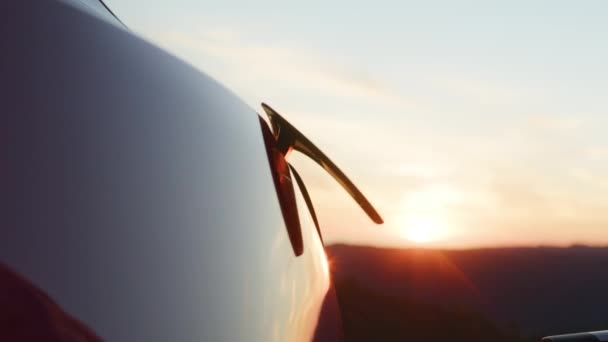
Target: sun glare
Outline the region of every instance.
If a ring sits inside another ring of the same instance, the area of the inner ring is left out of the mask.
[[[421,244],[433,242],[439,239],[445,232],[445,226],[441,220],[437,218],[428,216],[430,217],[410,217],[407,219],[403,228],[402,234],[404,238],[414,243]]]
[[[452,185],[440,183],[428,186],[415,192],[408,193],[405,197],[403,203],[399,204],[400,209],[395,219],[395,228],[398,235],[403,239],[415,244],[430,244],[437,245],[453,238],[455,226],[454,216],[451,214],[450,207],[456,203],[460,203],[464,197],[460,191]]]

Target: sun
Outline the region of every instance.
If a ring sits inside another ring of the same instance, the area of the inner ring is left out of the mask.
[[[402,229],[402,236],[406,239],[414,243],[421,244],[430,243],[438,240],[445,234],[446,228],[444,223],[440,218],[431,216],[410,216],[405,221],[405,225]]]
[[[395,219],[397,234],[403,239],[415,244],[427,244],[438,245],[439,242],[443,243],[453,238],[456,221],[450,209],[453,204],[460,202],[463,197],[460,191],[448,184],[435,184],[411,193],[407,194],[402,203]]]

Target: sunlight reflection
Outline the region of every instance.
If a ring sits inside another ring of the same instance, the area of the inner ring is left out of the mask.
[[[325,253],[320,254],[321,264],[323,272],[323,274],[329,277],[329,262]]]

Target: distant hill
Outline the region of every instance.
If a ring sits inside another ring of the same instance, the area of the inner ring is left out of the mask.
[[[504,248],[467,250],[389,249],[355,246],[335,245],[327,248],[335,284],[342,309],[343,320],[348,341],[391,340],[430,341],[537,341],[543,335],[608,329],[608,248],[578,246],[567,248],[540,247],[536,248]]]

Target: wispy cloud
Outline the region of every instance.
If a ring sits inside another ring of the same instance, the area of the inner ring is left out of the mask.
[[[528,117],[528,122],[535,128],[544,130],[559,131],[571,131],[582,127],[583,123],[583,120],[581,116],[574,116],[540,115],[532,115]]]
[[[588,169],[580,168],[575,168],[570,172],[574,178],[588,186],[592,186],[604,190],[608,190],[608,177],[604,174],[599,174]],[[606,199],[608,200],[608,195],[606,195]]]
[[[266,42],[256,42],[245,38],[243,34],[237,30],[221,28],[211,29],[186,33],[178,31],[158,33],[154,39],[165,45],[191,50],[187,55],[191,57],[195,51],[207,58],[214,58],[222,64],[228,74],[250,81],[271,82],[282,87],[319,92],[327,95],[369,99],[386,103],[398,104],[405,100],[388,84],[379,78],[372,75],[359,72],[340,64],[334,58],[330,58],[317,51],[285,45],[279,45]]]
[[[462,74],[454,71],[442,73],[432,73],[427,76],[430,85],[434,88],[437,93],[441,93],[448,97],[455,97],[463,99],[468,103],[472,102],[478,104],[497,105],[501,105],[517,103],[531,96],[532,90],[521,85],[515,86],[511,84],[507,84],[504,80],[498,80],[487,77],[477,77],[473,75]]]
[[[608,160],[608,146],[593,146],[588,148],[585,152],[586,155],[591,159],[597,161],[603,161]]]

